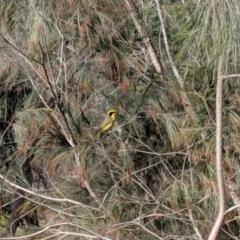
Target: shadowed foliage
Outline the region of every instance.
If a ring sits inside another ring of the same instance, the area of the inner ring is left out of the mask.
[[[240,7],[238,1],[157,1],[79,1],[75,0],[59,1],[0,1],[1,30],[0,47],[0,128],[1,136],[0,171],[1,181],[0,210],[8,221],[0,220],[0,236],[18,235],[30,239],[56,238],[83,239],[206,239],[217,215],[218,199],[215,165],[216,130],[215,117],[216,82],[219,74],[225,76],[239,73],[239,15]],[[226,202],[227,209],[237,205],[239,174],[239,133],[240,128],[239,105],[239,75],[229,77],[224,83],[223,110],[223,149]],[[218,239],[239,239],[238,210],[227,213]],[[106,114],[112,108],[118,111],[115,127],[108,133],[93,141],[93,137]],[[145,41],[150,41],[154,51],[150,51]],[[161,65],[162,72],[157,71],[156,64]]]

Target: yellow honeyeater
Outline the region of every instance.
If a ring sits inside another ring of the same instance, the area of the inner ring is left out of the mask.
[[[116,110],[112,109],[107,112],[107,115],[105,119],[98,129],[96,134],[93,139],[94,139],[99,136],[103,133],[109,131],[113,126],[114,125],[117,112]]]

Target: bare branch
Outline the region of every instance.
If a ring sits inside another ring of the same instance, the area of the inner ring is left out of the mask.
[[[99,211],[99,209],[97,208],[92,207],[81,203],[70,199],[65,198],[63,199],[50,197],[42,194],[36,193],[32,191],[18,185],[14,183],[13,183],[5,178],[4,176],[0,174],[0,179],[1,179],[6,183],[11,186],[21,190],[34,196],[39,197],[43,199],[58,202],[66,202],[78,205],[79,206],[83,207],[87,209],[90,209]]]
[[[236,77],[240,77],[240,74],[232,74],[223,76],[221,77],[224,79]]]
[[[8,240],[23,239],[28,239],[28,238],[32,239],[32,237],[35,237],[49,230],[54,230],[58,232],[58,236],[60,234],[72,235],[77,236],[82,236],[87,237],[93,239],[98,239],[109,240],[113,240],[95,233],[90,230],[85,228],[78,225],[73,224],[66,222],[62,222],[64,223],[55,224],[48,226],[43,229],[32,234],[26,235],[22,237],[10,237],[0,238],[0,240]],[[80,233],[72,232],[63,232],[59,230],[54,229],[63,226],[71,226],[85,231],[89,233],[89,234]],[[92,235],[89,235],[90,234]]]
[[[234,204],[235,204],[235,206],[231,208],[227,210],[225,214],[231,211],[230,209],[232,209],[232,208],[237,210],[239,214],[240,212],[240,198],[238,192],[238,187],[236,183],[232,180],[230,181],[229,181],[228,185],[229,193],[232,199]]]
[[[222,69],[222,58],[219,59],[218,72],[218,76],[216,90],[216,165],[217,181],[219,200],[219,204],[218,215],[213,226],[208,238],[208,240],[215,240],[217,237],[221,228],[225,213],[225,202],[224,181],[223,175],[222,156],[222,121],[223,89],[223,78],[221,73]]]
[[[185,107],[187,113],[195,119],[196,117],[196,116],[195,112],[187,95],[185,91],[184,81],[181,77],[179,72],[173,61],[173,59],[170,52],[170,48],[168,42],[167,35],[161,11],[159,1],[157,0],[155,0],[157,8],[159,18],[164,41],[166,52],[172,69],[174,74],[181,89],[181,95],[183,103],[183,104]]]
[[[195,219],[194,221],[192,214],[192,209],[189,209],[188,214],[189,212],[189,219],[190,219],[194,229],[198,238],[198,240],[203,240],[203,238],[197,227],[195,223]]]
[[[130,13],[132,19],[140,37],[143,39],[143,42],[146,48],[153,65],[158,73],[162,73],[162,68],[159,60],[158,60],[156,52],[153,46],[149,37],[146,37],[146,36],[143,30],[141,25],[138,20],[135,14],[135,12],[130,3],[129,0],[125,0],[126,5]]]

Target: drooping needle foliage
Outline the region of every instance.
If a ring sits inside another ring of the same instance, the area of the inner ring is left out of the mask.
[[[0,40],[0,120],[1,143],[0,166],[0,205],[0,236],[21,235],[28,239],[62,238],[75,239],[206,239],[217,215],[218,199],[215,159],[216,136],[215,111],[216,84],[218,76],[227,76],[223,89],[223,160],[227,209],[240,203],[238,194],[239,162],[240,100],[239,96],[240,52],[240,6],[237,0],[209,1],[167,1],[106,1],[79,1],[75,0],[29,1],[0,0],[1,35]],[[239,239],[238,208],[226,214],[219,239]],[[93,137],[109,109],[116,109],[118,113],[114,128],[93,142]]]

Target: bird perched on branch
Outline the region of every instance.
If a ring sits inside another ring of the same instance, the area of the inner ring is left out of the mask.
[[[97,138],[99,136],[105,132],[109,131],[114,126],[115,120],[117,113],[117,111],[113,109],[112,109],[107,112],[107,115],[105,119],[102,123],[97,131],[96,135],[94,136],[93,140]]]

